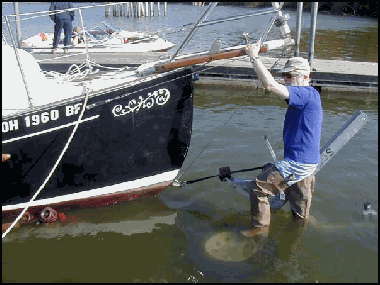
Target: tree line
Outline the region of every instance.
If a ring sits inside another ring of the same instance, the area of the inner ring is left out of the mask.
[[[318,2],[318,12],[335,15],[360,16],[364,16],[368,17],[377,18],[377,12],[379,7],[377,2]],[[271,7],[271,2],[222,2],[218,5],[233,5],[253,7],[258,8]],[[285,2],[283,8],[284,9],[297,10],[297,2]],[[303,2],[303,11],[311,11],[311,2]]]

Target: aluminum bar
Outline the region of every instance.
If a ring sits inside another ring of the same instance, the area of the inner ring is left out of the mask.
[[[346,123],[324,146],[320,151],[320,162],[315,172],[316,173],[334,156],[366,123],[370,121],[370,119],[367,114],[359,110],[349,119]]]
[[[320,151],[321,155],[321,161],[318,167],[314,173],[315,174],[335,155],[366,123],[370,121],[370,118],[363,112],[359,110],[349,119],[346,123],[325,145]],[[250,195],[239,187],[233,187],[240,195],[250,201]],[[244,185],[248,182],[250,183],[251,180],[243,180],[242,185]],[[270,198],[275,200],[278,198]]]

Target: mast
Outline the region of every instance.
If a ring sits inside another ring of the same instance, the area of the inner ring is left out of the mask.
[[[21,41],[22,33],[21,31],[20,16],[18,2],[13,2],[14,6],[14,8],[16,16],[16,24],[17,42],[17,46],[20,50],[21,48]]]

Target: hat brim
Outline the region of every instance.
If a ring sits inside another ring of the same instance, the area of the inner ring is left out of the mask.
[[[293,71],[297,69],[296,67],[287,67],[285,68],[284,68],[278,71],[281,73],[284,73]]]

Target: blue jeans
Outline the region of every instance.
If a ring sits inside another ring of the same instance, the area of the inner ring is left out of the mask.
[[[64,36],[65,34],[64,41],[64,46],[65,48],[71,45],[71,39],[73,27],[72,29],[72,23],[71,19],[60,19],[55,22],[54,32],[53,49],[57,48],[59,42],[62,29],[64,30]]]

